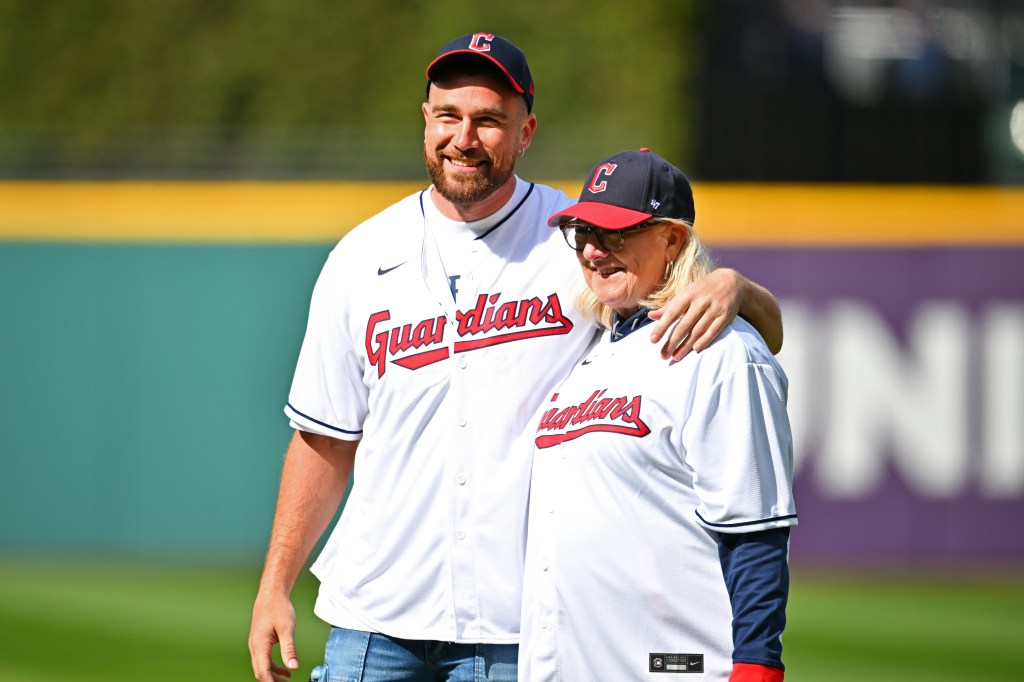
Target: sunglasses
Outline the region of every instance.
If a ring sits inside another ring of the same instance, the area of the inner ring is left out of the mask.
[[[559,227],[567,243],[574,251],[583,252],[587,244],[592,236],[600,248],[605,251],[613,253],[621,251],[624,247],[626,238],[644,229],[658,225],[662,221],[655,219],[650,219],[636,225],[619,230],[612,230],[600,228],[579,221],[571,221]]]

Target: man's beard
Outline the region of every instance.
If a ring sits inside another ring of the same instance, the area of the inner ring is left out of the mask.
[[[444,168],[445,156],[439,151],[428,152],[424,147],[426,167],[430,178],[436,190],[447,200],[459,208],[467,208],[487,198],[506,183],[514,172],[515,157],[504,159],[486,158],[484,164],[478,167],[478,172],[467,174],[447,174]],[[452,157],[458,160],[470,160],[463,157]]]

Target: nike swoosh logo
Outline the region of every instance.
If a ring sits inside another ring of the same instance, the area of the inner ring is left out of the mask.
[[[591,363],[593,361],[589,359],[588,359],[581,362],[581,365],[587,365]]]
[[[384,275],[401,266],[409,261],[405,261],[389,268],[378,267],[378,276]]]

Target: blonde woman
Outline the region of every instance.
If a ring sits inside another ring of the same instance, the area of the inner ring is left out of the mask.
[[[789,530],[798,523],[792,494],[792,440],[786,409],[787,377],[755,329],[740,317],[731,322],[708,348],[667,365],[640,331],[652,321],[648,315],[715,267],[693,228],[695,214],[692,190],[684,174],[652,151],[621,152],[602,161],[591,172],[576,205],[553,215],[548,223],[559,228],[577,258],[584,283],[577,304],[583,314],[607,329],[542,409],[536,435],[530,506],[519,669],[521,680],[621,680],[662,679],[658,673],[697,673],[699,679],[764,682],[783,681],[781,646],[789,582],[787,561]]]

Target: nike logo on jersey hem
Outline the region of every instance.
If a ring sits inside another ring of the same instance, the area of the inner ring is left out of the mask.
[[[378,267],[378,273],[377,271],[378,276],[384,275],[401,266],[407,263],[409,261],[405,261],[394,266],[388,268]]]

